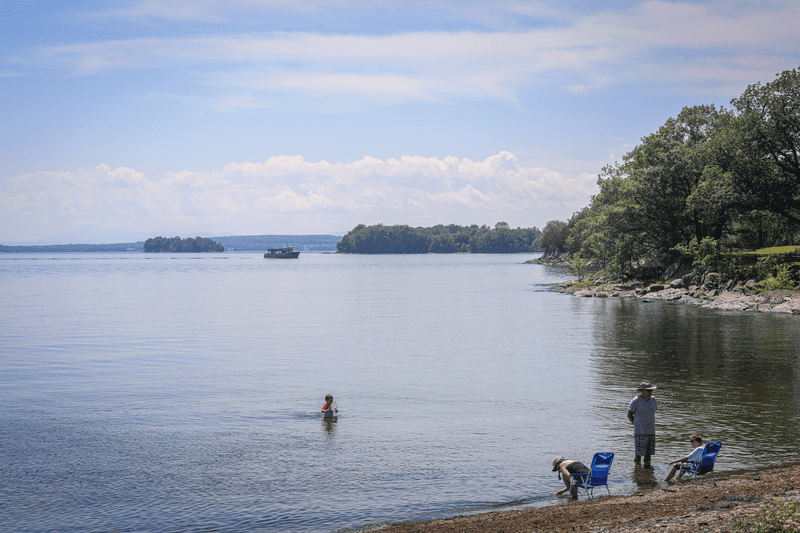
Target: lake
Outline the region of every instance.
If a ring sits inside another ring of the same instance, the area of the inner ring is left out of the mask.
[[[359,531],[387,523],[562,503],[551,494],[564,486],[550,470],[555,454],[589,463],[594,452],[615,452],[609,483],[613,495],[655,485],[668,472],[664,461],[688,454],[691,432],[723,443],[716,470],[723,471],[798,460],[800,401],[800,317],[706,310],[679,303],[573,297],[549,291],[549,285],[573,277],[563,268],[523,264],[535,255],[379,255],[301,254],[298,260],[266,260],[256,253],[182,254],[1,254],[2,328],[0,332],[0,521],[8,531],[106,532],[273,531],[321,532]],[[634,471],[632,430],[625,413],[642,379],[658,385],[657,442],[654,472]],[[326,392],[333,394],[341,412],[334,421],[319,416]]]

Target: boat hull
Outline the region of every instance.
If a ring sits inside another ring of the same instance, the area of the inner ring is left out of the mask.
[[[299,257],[299,252],[283,252],[281,253],[265,253],[263,258],[276,259],[295,259]]]

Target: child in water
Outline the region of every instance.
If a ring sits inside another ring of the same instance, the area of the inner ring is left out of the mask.
[[[325,402],[326,402],[323,406],[321,411],[324,413],[324,416],[333,416],[338,413],[338,408],[331,394],[325,395]]]

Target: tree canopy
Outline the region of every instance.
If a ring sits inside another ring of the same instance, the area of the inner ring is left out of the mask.
[[[201,237],[181,239],[180,237],[167,238],[158,237],[147,239],[144,243],[142,251],[146,253],[156,253],[160,252],[177,253],[218,252],[224,251],[223,245],[210,239]]]
[[[385,226],[381,224],[370,226],[360,224],[343,237],[337,245],[337,250],[343,253],[390,254],[423,253],[512,253],[540,251],[541,231],[536,228],[521,228],[513,229],[505,222],[498,222],[493,229],[485,225],[462,226],[453,224],[447,225],[438,225],[427,228],[420,227],[412,228],[406,225]]]
[[[562,246],[569,251],[602,262],[616,273],[627,273],[637,264],[671,260],[699,249],[701,243],[716,249],[746,249],[797,243],[800,232],[800,73],[795,69],[780,74],[771,83],[750,85],[740,97],[732,100],[732,109],[703,105],[686,107],[624,156],[622,161],[604,168],[598,179],[599,192],[584,209],[574,214],[567,223],[551,221],[545,229],[542,244],[548,251]]]

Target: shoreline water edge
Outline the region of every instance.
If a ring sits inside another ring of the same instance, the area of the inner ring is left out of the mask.
[[[603,280],[586,280],[582,282],[574,279],[551,285],[553,291],[581,297],[614,298],[638,298],[645,302],[656,301],[679,301],[704,308],[731,311],[751,311],[778,314],[787,314],[800,315],[800,292],[783,290],[762,291],[755,281],[751,280],[744,284],[738,283],[732,280],[724,281],[718,273],[708,273],[701,276],[690,272],[682,277],[659,283],[646,284],[639,281],[610,282]],[[557,258],[538,258],[526,262],[526,264],[543,264],[568,267],[570,262]]]
[[[599,533],[620,533],[654,531],[682,533],[687,532],[743,532],[758,531],[757,526],[770,519],[780,521],[782,531],[800,531],[800,463],[791,462],[764,468],[717,473],[715,480],[708,474],[698,480],[644,487],[629,495],[618,495],[574,501],[561,497],[555,505],[517,510],[491,512],[418,522],[395,524],[380,528],[381,533],[456,533],[520,533],[569,531]],[[760,291],[751,284],[723,283],[716,273],[700,277],[690,275],[663,283],[645,284],[634,282],[610,283],[598,280],[590,283],[571,280],[551,285],[552,290],[581,297],[613,298],[618,297],[639,298],[644,301],[678,301],[710,309],[763,312],[777,314],[800,315],[800,293],[782,290]],[[570,266],[557,259],[538,258],[526,263]]]
[[[493,512],[413,523],[396,524],[380,529],[381,533],[450,533],[520,533],[569,531],[599,533],[626,533],[656,531],[676,533],[693,532],[741,532],[756,531],[755,524],[762,523],[775,511],[783,511],[787,516],[781,519],[784,531],[800,531],[800,467],[800,463],[785,463],[774,467],[718,473],[715,481],[708,474],[695,481],[689,481],[642,489],[628,495],[618,495],[573,501],[565,498],[557,505],[518,510]]]

